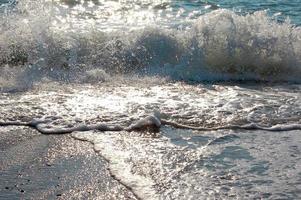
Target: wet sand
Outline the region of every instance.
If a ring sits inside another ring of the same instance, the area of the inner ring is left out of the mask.
[[[8,127],[0,127],[0,199],[97,199],[136,199],[134,195],[116,180],[112,178],[108,169],[108,164],[102,157],[95,153],[90,143],[76,140],[68,135],[48,135],[50,136],[42,135],[33,130],[28,128]]]

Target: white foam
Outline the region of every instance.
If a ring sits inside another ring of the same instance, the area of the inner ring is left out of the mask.
[[[157,27],[144,27],[139,30],[128,32],[121,30],[108,33],[93,29],[87,29],[83,32],[79,31],[80,27],[73,27],[72,31],[55,30],[51,22],[51,12],[45,8],[47,12],[31,12],[27,15],[14,13],[8,18],[1,16],[4,20],[1,26],[0,43],[0,62],[12,66],[17,65],[24,69],[24,79],[40,79],[43,75],[58,80],[75,81],[86,75],[83,81],[94,82],[108,81],[108,76],[131,74],[136,73],[146,75],[157,75],[179,80],[197,81],[208,80],[253,80],[276,81],[293,81],[300,82],[301,62],[301,29],[291,24],[287,21],[281,24],[274,21],[268,17],[266,12],[258,12],[244,16],[239,15],[229,10],[219,9],[203,15],[190,24],[190,29],[184,30],[168,29]],[[22,19],[27,19],[29,23],[24,23]]]
[[[95,151],[98,152],[109,161],[110,167],[110,172],[119,180],[128,187],[132,189],[134,193],[140,197],[140,198],[148,200],[159,199],[159,198],[154,187],[156,183],[149,176],[137,173],[133,171],[134,165],[133,167],[132,159],[136,160],[142,159],[139,154],[135,154],[139,152],[128,151],[122,148],[122,142],[126,143],[131,142],[130,137],[128,141],[126,141],[126,137],[123,138],[119,133],[103,134],[92,133],[88,134],[74,133],[76,134],[72,134],[74,138],[87,140],[93,143]],[[147,149],[141,149],[137,146],[135,149],[141,152],[145,151]],[[123,132],[120,134],[128,134],[128,132]],[[124,138],[124,141],[118,141]],[[128,148],[126,145],[124,148]]]

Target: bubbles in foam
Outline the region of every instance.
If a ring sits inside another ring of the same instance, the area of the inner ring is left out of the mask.
[[[45,76],[55,80],[76,81],[102,82],[108,80],[101,70],[111,75],[122,74],[128,74],[157,75],[177,80],[195,81],[210,80],[253,80],[276,81],[293,81],[300,82],[301,63],[300,59],[301,51],[301,31],[299,27],[295,27],[287,21],[281,24],[271,20],[265,12],[257,12],[244,16],[238,15],[231,11],[220,9],[203,15],[193,22],[188,30],[176,29],[168,29],[156,27],[145,27],[139,30],[127,31],[121,30],[110,32],[103,32],[95,28],[85,29],[84,33],[79,27],[70,27],[63,30],[57,29],[53,23],[56,19],[52,12],[59,12],[49,4],[27,3],[17,4],[18,12],[14,12],[2,22],[0,40],[0,64],[24,68],[24,79],[40,79]],[[36,8],[31,12],[20,12],[26,8]]]
[[[301,134],[297,131],[268,133],[261,131],[248,132],[242,131],[231,131],[193,132],[189,130],[179,130],[162,126],[159,137],[152,138],[140,133],[110,132],[106,133],[100,132],[74,133],[73,137],[94,143],[94,148],[110,161],[110,171],[123,183],[131,188],[140,197],[147,199],[177,198],[181,199],[194,198],[201,196],[216,198],[227,198],[231,195],[238,198],[259,197],[263,191],[269,191],[275,198],[280,197],[282,192],[294,194],[294,187],[288,186],[283,189],[283,183],[288,181],[288,173],[292,175],[289,180],[295,184],[299,184],[297,177],[300,160],[296,159],[300,154],[296,149]],[[103,122],[107,124],[111,123],[126,126],[145,116],[157,107],[165,115],[161,118],[195,126],[215,127],[224,124],[241,124],[260,119],[257,123],[270,126],[276,123],[287,124],[275,128],[279,130],[283,128],[287,130],[296,125],[300,126],[300,86],[269,87],[244,85],[238,86],[216,85],[190,85],[178,83],[172,84],[147,86],[134,84],[136,86],[122,85],[97,86],[75,85],[68,86],[50,83],[47,90],[35,90],[15,95],[7,94],[1,95],[1,121],[12,120],[26,121],[33,118],[40,118],[44,116],[50,116],[50,123],[45,124],[45,128],[65,128],[82,123],[91,124]],[[268,174],[261,173],[262,161],[267,161],[269,169],[265,170]],[[261,181],[272,180],[271,184]],[[257,187],[259,181],[263,187]]]
[[[84,83],[85,82],[92,83],[99,83],[104,82],[110,79],[108,74],[103,70],[101,69],[91,69],[93,70],[86,71],[86,73],[83,78]]]
[[[295,28],[288,22],[280,24],[270,20],[267,16],[266,12],[257,12],[244,16],[239,16],[228,10],[218,10],[201,17],[194,27],[197,40],[201,42],[200,44],[203,49],[207,66],[213,71],[239,75],[253,74],[259,78],[266,79],[287,79],[292,78],[292,73],[300,71],[300,65],[301,61],[299,55],[301,55],[301,42],[300,38],[301,32],[300,28]],[[295,79],[301,79],[297,75]]]

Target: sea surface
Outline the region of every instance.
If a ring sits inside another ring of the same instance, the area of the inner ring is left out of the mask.
[[[127,126],[155,112],[163,119],[195,127],[213,127],[233,125],[244,125],[252,123],[265,127],[301,124],[301,1],[259,0],[250,1],[242,0],[203,1],[199,0],[180,1],[156,0],[121,0],[117,1],[93,0],[0,0],[0,121],[29,121],[33,119],[48,118],[47,127],[54,128],[71,127],[86,124],[105,123],[111,125]],[[238,130],[199,131],[163,125],[157,134],[142,132],[107,132],[93,131],[72,133],[72,138],[92,142],[95,151],[109,162],[111,174],[141,199],[301,199],[301,130],[282,131]]]

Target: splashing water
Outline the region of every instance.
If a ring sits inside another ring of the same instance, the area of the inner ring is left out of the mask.
[[[301,37],[299,3],[295,0],[289,2],[271,1],[209,1],[138,1],[134,0],[114,1],[95,0],[17,1],[0,1],[0,121],[15,121],[25,123],[33,119],[48,118],[42,128],[53,129],[69,129],[73,127],[101,123],[126,127],[158,110],[163,119],[188,126],[213,127],[254,123],[263,127],[300,125],[301,113]],[[158,134],[120,131],[101,132],[96,130],[72,133],[72,138],[92,142],[95,150],[109,161],[110,169],[115,178],[132,190],[141,199],[196,199],[200,198],[219,199],[255,199],[259,198],[284,199],[300,199],[300,140],[300,130],[277,132],[241,130],[223,130],[211,131],[183,130],[163,124]]]
[[[15,79],[20,82],[38,80],[44,77],[57,80],[72,81],[93,81],[92,72],[103,71],[102,79],[96,72],[97,80],[104,81],[107,73],[113,77],[117,74],[156,75],[176,80],[195,81],[247,80],[280,81],[300,81],[301,29],[293,25],[288,21],[280,24],[268,17],[266,12],[262,11],[242,16],[227,10],[219,9],[194,18],[188,22],[185,17],[176,18],[188,23],[185,29],[153,25],[158,22],[150,23],[145,20],[141,30],[138,26],[132,30],[124,30],[125,27],[135,27],[129,24],[113,31],[94,25],[84,27],[79,23],[72,22],[70,11],[63,5],[57,3],[22,1],[13,8],[2,14],[2,19],[0,42],[0,61],[1,65],[19,72],[17,77],[6,74],[0,79]],[[110,22],[102,23],[108,28],[112,27]],[[119,10],[129,3],[126,2],[118,6]],[[72,7],[82,7],[86,4],[76,4]],[[130,12],[141,13],[134,9]],[[99,2],[104,8],[108,2],[103,4]],[[125,22],[113,19],[121,24]],[[153,7],[150,12],[156,12]],[[129,14],[134,21],[136,18]],[[101,19],[107,19],[102,15]],[[115,14],[114,5],[112,9]],[[169,20],[170,25],[174,23]]]

